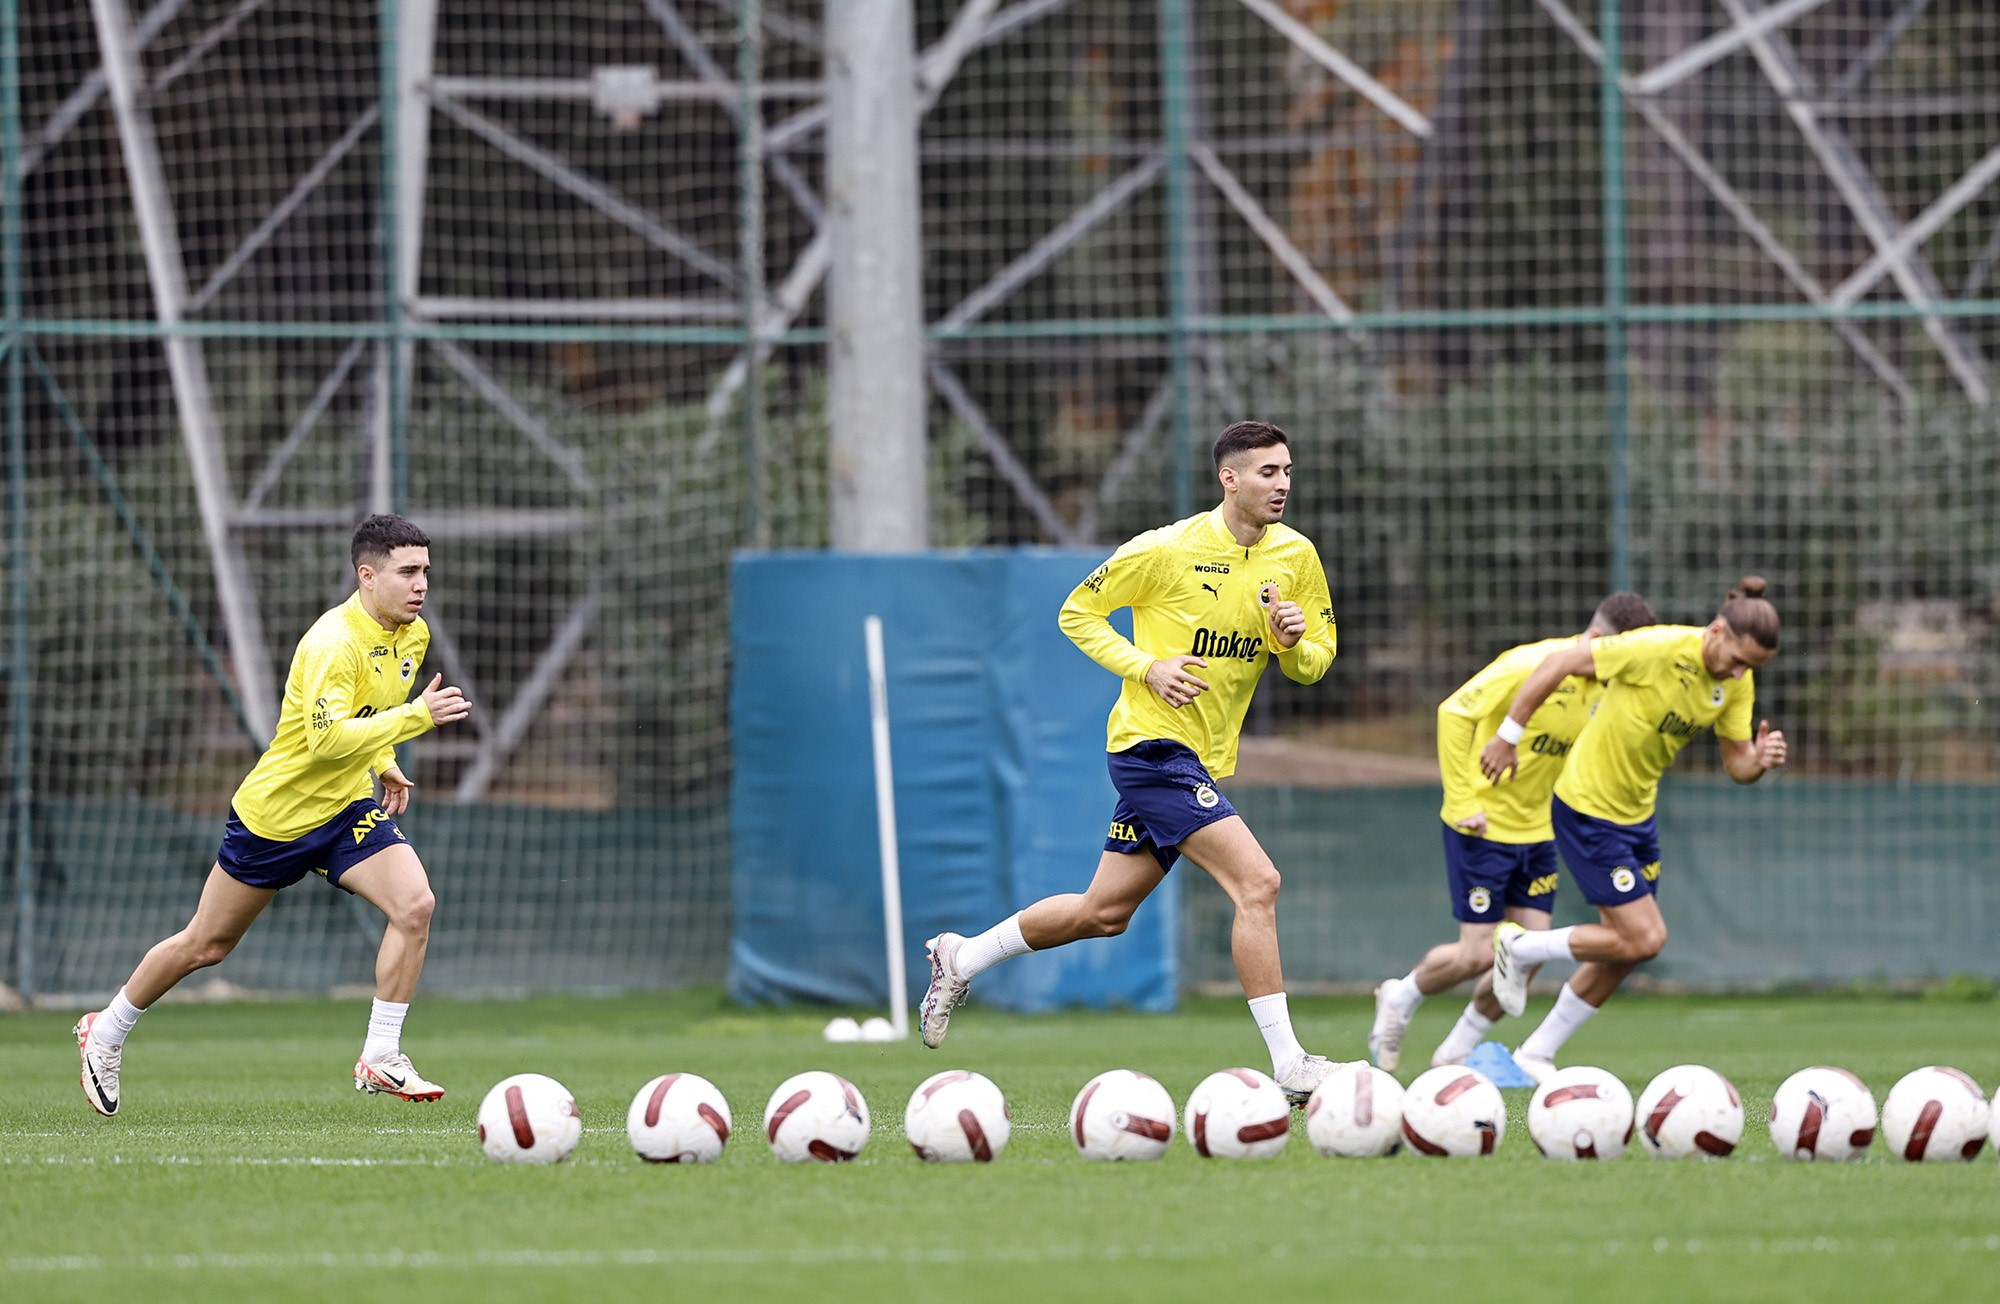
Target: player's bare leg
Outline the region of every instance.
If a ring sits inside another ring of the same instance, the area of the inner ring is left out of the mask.
[[[1283,980],[1275,910],[1282,877],[1241,817],[1232,815],[1197,829],[1182,842],[1180,850],[1215,879],[1236,906],[1231,933],[1232,954],[1242,987],[1271,1055],[1274,1077],[1294,1105],[1302,1105],[1336,1065],[1324,1057],[1306,1053],[1293,1032]]]
[[[1462,1062],[1504,1013],[1493,993],[1493,924],[1462,923],[1459,942],[1434,947],[1416,969],[1402,979],[1391,979],[1377,989],[1377,1013],[1370,1044],[1379,1065],[1392,1070],[1399,1059],[1400,1043],[1412,1015],[1422,1000],[1470,978],[1478,978],[1473,996],[1454,1027],[1432,1056],[1432,1066]],[[1531,931],[1546,931],[1551,923],[1549,912],[1522,906],[1505,907],[1505,920]],[[1377,1048],[1394,1041],[1388,1063]]]
[[[376,991],[367,1038],[354,1070],[355,1089],[393,1095],[406,1100],[431,1101],[442,1097],[444,1089],[423,1079],[400,1048],[401,1027],[423,967],[435,901],[426,873],[414,850],[406,844],[392,845],[347,869],[338,883],[382,910],[387,922],[376,965]]]
[[[1046,897],[982,933],[969,938],[955,933],[942,933],[926,942],[933,971],[920,1011],[920,1032],[925,1046],[936,1049],[945,1037],[951,1012],[967,994],[971,978],[1011,956],[1090,938],[1116,936],[1124,931],[1137,908],[1164,878],[1165,872],[1151,852],[1104,852],[1087,891]]]
[[[1555,1055],[1574,1032],[1584,1024],[1620,986],[1631,970],[1660,953],[1667,939],[1667,929],[1655,897],[1646,896],[1621,905],[1600,907],[1601,924],[1576,926],[1514,941],[1511,948],[1516,959],[1573,958],[1583,962],[1559,994],[1556,1005],[1514,1055],[1524,1072],[1540,1081],[1553,1071]]]
[[[100,1115],[116,1114],[119,1105],[122,1044],[141,1013],[189,974],[225,959],[277,892],[239,883],[216,864],[205,883],[194,917],[184,929],[152,947],[106,1010],[86,1014],[74,1027],[82,1064],[80,1080],[87,1098]]]

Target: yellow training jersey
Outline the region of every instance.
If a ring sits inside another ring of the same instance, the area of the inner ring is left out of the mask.
[[[1483,811],[1488,819],[1485,839],[1507,845],[1552,841],[1549,798],[1576,739],[1601,693],[1601,684],[1588,676],[1566,676],[1527,722],[1525,735],[1517,747],[1518,767],[1509,779],[1495,786],[1486,779],[1479,768],[1480,753],[1507,714],[1521,685],[1548,655],[1575,646],[1575,638],[1558,638],[1517,646],[1500,655],[1437,707],[1437,746],[1445,797],[1440,817],[1449,826]]]
[[[1591,646],[1597,675],[1608,685],[1588,726],[1577,739],[1554,792],[1564,803],[1583,814],[1622,824],[1638,824],[1654,814],[1659,780],[1685,745],[1712,725],[1718,737],[1734,740],[1750,739],[1755,686],[1750,671],[1738,679],[1716,679],[1708,673],[1702,658],[1703,627],[1653,626],[1595,639]]]
[[[1241,724],[1267,658],[1274,655],[1287,677],[1307,685],[1321,679],[1336,655],[1336,628],[1326,581],[1316,550],[1306,537],[1282,523],[1270,525],[1260,541],[1248,549],[1234,539],[1219,508],[1140,535],[1127,542],[1068,596],[1059,615],[1060,628],[1088,655],[1125,681],[1107,725],[1107,749],[1117,753],[1147,740],[1172,739],[1191,748],[1214,778],[1233,774]],[[1166,704],[1144,682],[1152,662],[1180,655],[1196,655],[1208,663],[1189,670],[1209,687],[1178,711]],[[1304,612],[1307,628],[1292,649],[1280,650],[1273,644],[1263,588],[1275,583],[1280,599],[1296,602]],[[1128,605],[1133,611],[1134,640],[1128,642],[1107,621],[1111,612]]]
[[[394,765],[393,745],[434,727],[425,703],[408,699],[429,643],[428,627],[421,618],[390,633],[363,609],[358,592],[341,605],[324,613],[300,640],[290,666],[276,736],[236,792],[231,805],[245,826],[257,836],[278,842],[296,839],[326,823],[353,802],[372,795],[371,773]]]

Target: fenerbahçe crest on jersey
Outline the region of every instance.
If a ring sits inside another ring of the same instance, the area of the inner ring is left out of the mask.
[[[1622,824],[1638,824],[1655,813],[1659,780],[1686,744],[1712,726],[1720,739],[1749,740],[1754,706],[1754,681],[1750,671],[1737,680],[1711,677],[1702,658],[1703,627],[1653,626],[1595,639],[1591,646],[1595,668],[1607,687],[1590,722],[1578,738],[1554,794],[1582,814]]]
[[[1551,841],[1550,797],[1568,756],[1601,693],[1601,684],[1587,676],[1569,676],[1560,682],[1526,724],[1515,772],[1499,785],[1488,781],[1479,768],[1480,753],[1505,719],[1522,684],[1547,656],[1574,646],[1574,637],[1545,640],[1508,649],[1438,706],[1438,755],[1444,791],[1442,821],[1453,826],[1479,812],[1487,816],[1486,840],[1508,845]]]
[[[1257,544],[1247,549],[1231,535],[1218,508],[1134,537],[1078,586],[1063,604],[1058,624],[1081,650],[1125,681],[1107,724],[1107,751],[1120,752],[1147,740],[1170,739],[1190,747],[1215,779],[1234,773],[1241,724],[1266,661],[1274,655],[1287,677],[1308,685],[1322,678],[1336,654],[1336,630],[1330,597],[1318,554],[1306,536],[1281,523],[1271,524]],[[1208,664],[1188,669],[1210,687],[1178,711],[1164,703],[1144,681],[1153,661],[1192,654]],[[1279,598],[1297,603],[1305,615],[1305,632],[1290,650],[1273,643],[1263,590],[1275,583]],[[1132,608],[1134,637],[1129,643],[1108,622],[1109,614],[1121,607]]]

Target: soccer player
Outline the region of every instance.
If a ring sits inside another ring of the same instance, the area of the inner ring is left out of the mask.
[[[1753,734],[1754,674],[1779,648],[1779,619],[1760,576],[1741,579],[1707,626],[1655,626],[1557,651],[1543,661],[1520,688],[1506,719],[1481,755],[1482,772],[1496,783],[1518,766],[1517,746],[1540,705],[1570,675],[1588,675],[1607,684],[1595,712],[1576,742],[1554,790],[1551,825],[1562,856],[1586,901],[1598,907],[1602,922],[1532,933],[1510,922],[1494,929],[1493,994],[1508,1015],[1524,1010],[1530,968],[1556,958],[1583,961],[1562,990],[1554,1008],[1514,1054],[1523,1071],[1538,1082],[1547,1079],[1562,1044],[1597,1011],[1635,967],[1660,953],[1668,933],[1655,896],[1661,863],[1654,817],[1659,781],[1686,743],[1713,726],[1726,772],[1739,784],[1752,783],[1787,761],[1786,739],[1760,720]]]
[[[1527,751],[1511,784],[1489,785],[1478,768],[1481,749],[1498,729],[1523,682],[1549,653],[1588,645],[1595,638],[1653,624],[1655,616],[1640,594],[1620,591],[1603,600],[1582,634],[1516,646],[1501,654],[1437,707],[1437,746],[1444,791],[1442,835],[1452,911],[1459,924],[1459,940],[1433,947],[1406,977],[1386,981],[1376,989],[1376,1015],[1369,1037],[1370,1056],[1386,1071],[1397,1069],[1403,1039],[1413,1014],[1425,998],[1475,977],[1479,979],[1473,998],[1431,1060],[1432,1066],[1462,1063],[1503,1013],[1492,995],[1492,933],[1503,917],[1532,931],[1548,930],[1559,876],[1549,812],[1551,792],[1566,757],[1596,703],[1602,685],[1587,676],[1569,676],[1558,684],[1527,724]]]
[[[1241,724],[1265,663],[1274,658],[1289,678],[1308,685],[1321,679],[1336,655],[1336,630],[1324,572],[1312,543],[1280,521],[1291,490],[1293,465],[1286,433],[1269,423],[1244,420],[1221,431],[1212,454],[1224,497],[1216,509],[1134,537],[1071,592],[1058,617],[1061,628],[1086,654],[1125,681],[1107,725],[1108,767],[1119,797],[1094,877],[1084,893],[1046,897],[973,937],[944,932],[927,942],[933,971],[920,1016],[923,1041],[934,1049],[942,1043],[950,1014],[976,976],[1011,956],[1120,932],[1182,855],[1214,877],[1234,903],[1232,951],[1240,980],[1271,1057],[1274,1077],[1294,1103],[1303,1103],[1333,1066],[1325,1057],[1307,1054],[1294,1035],[1283,982],[1276,922],[1279,871],[1214,781],[1234,773]],[[1118,607],[1131,607],[1135,638],[1127,642],[1108,621]]]
[[[74,1028],[82,1063],[81,1084],[92,1108],[107,1117],[119,1111],[122,1045],[143,1012],[182,979],[225,958],[278,891],[313,873],[377,906],[388,919],[376,964],[376,999],[353,1077],[355,1088],[422,1102],[440,1099],[444,1089],[422,1078],[400,1048],[401,1028],[425,958],[434,899],[424,867],[393,820],[408,807],[413,784],[396,764],[393,745],[468,716],[471,704],[437,674],[413,701],[409,696],[430,639],[420,613],[428,590],[429,537],[399,515],[374,515],[359,524],[350,547],[358,588],[343,604],[323,614],[300,640],[290,666],[276,736],[234,794],[223,840],[190,924],[149,951],[106,1009],[85,1015]]]

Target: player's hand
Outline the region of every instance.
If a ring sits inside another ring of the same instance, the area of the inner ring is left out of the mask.
[[[466,718],[470,714],[471,705],[457,686],[442,686],[442,673],[436,675],[420,696],[429,713],[434,725],[440,726]]]
[[[1460,831],[1470,836],[1484,838],[1488,827],[1488,818],[1485,812],[1479,811],[1455,823],[1454,827]]]
[[[1154,661],[1146,673],[1145,679],[1149,687],[1170,706],[1177,709],[1191,702],[1210,685],[1189,672],[1187,667],[1206,667],[1206,661],[1190,654]]]
[[[1479,764],[1482,772],[1488,780],[1496,784],[1511,776],[1519,763],[1515,746],[1496,736],[1489,741],[1481,752]]]
[[[1268,617],[1273,640],[1280,649],[1290,649],[1297,644],[1305,629],[1305,614],[1297,603],[1281,599],[1277,584],[1264,585],[1263,593],[1270,609]]]
[[[409,806],[411,790],[416,786],[398,767],[392,765],[378,775],[382,790],[381,807],[384,813],[392,818],[404,812]]]
[[[1787,742],[1782,731],[1773,730],[1767,720],[1760,720],[1753,744],[1753,754],[1762,768],[1767,771],[1784,765],[1788,757]]]

